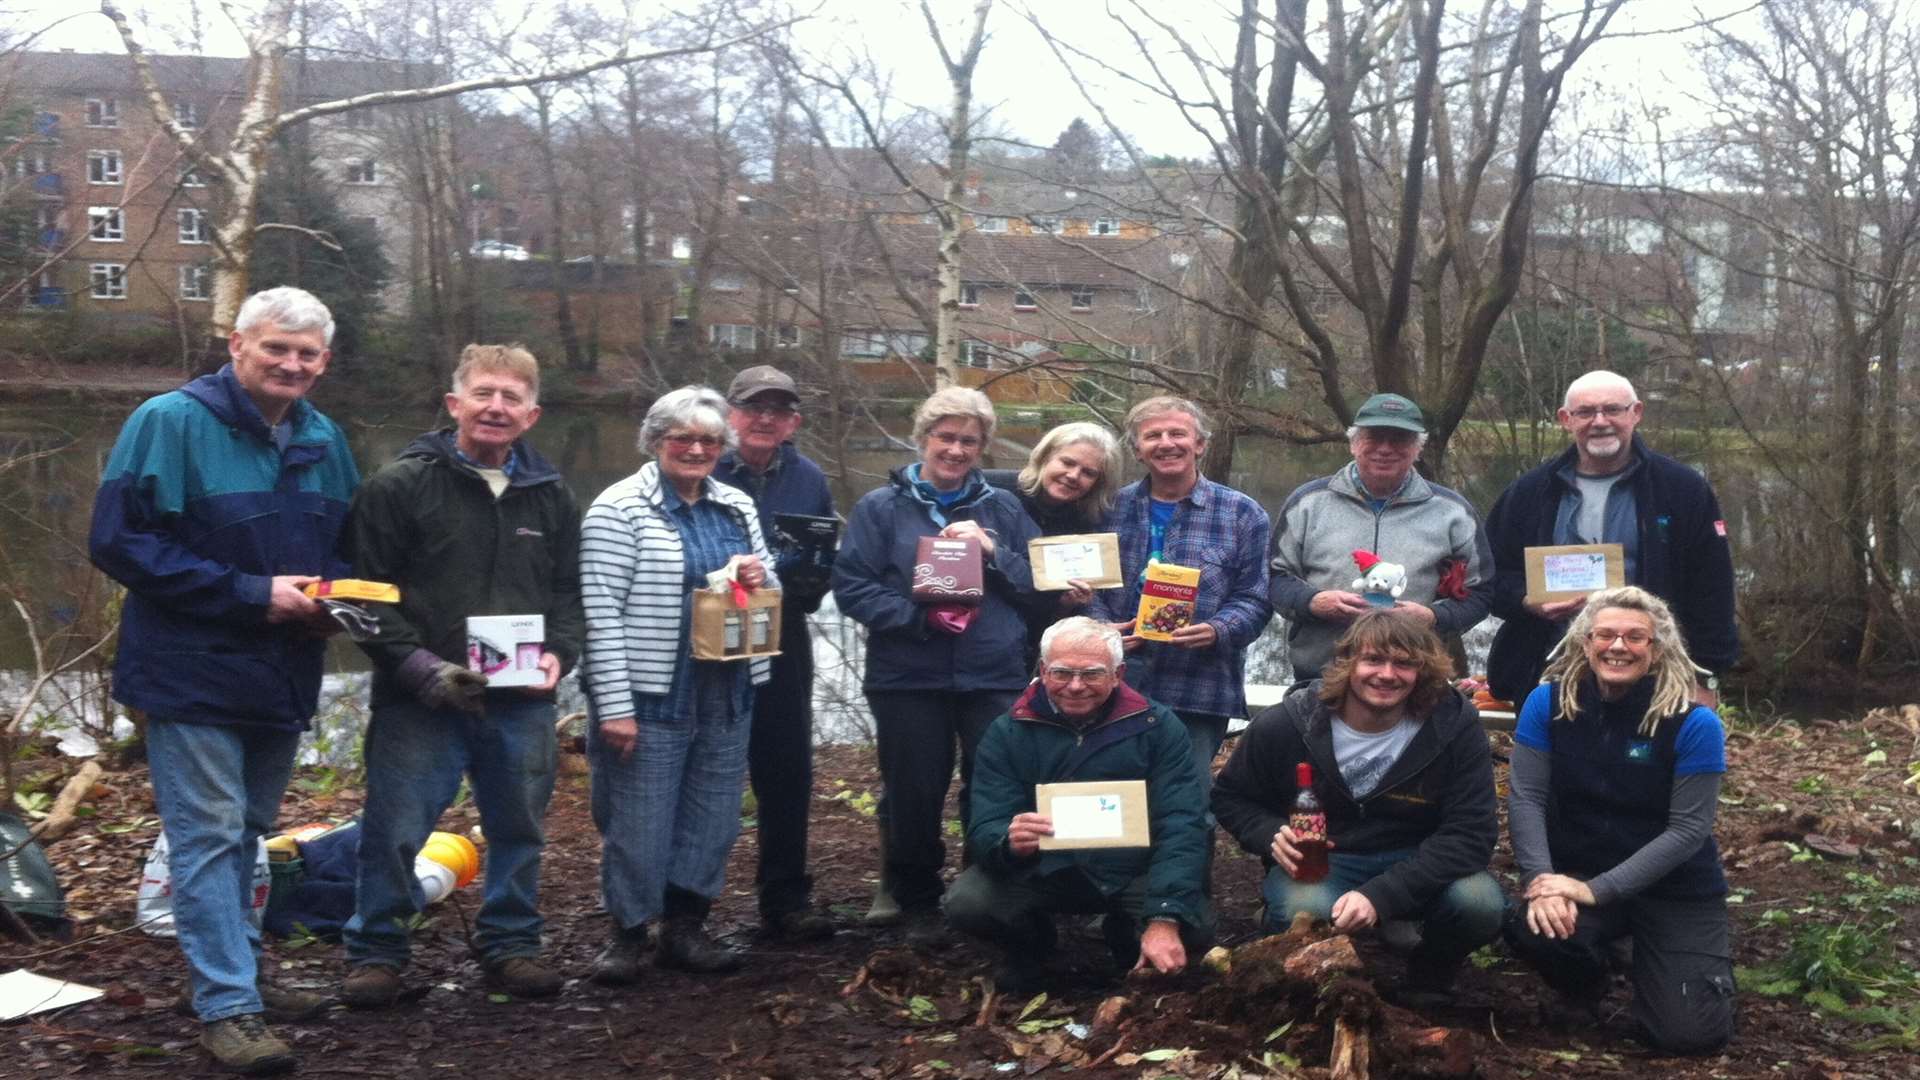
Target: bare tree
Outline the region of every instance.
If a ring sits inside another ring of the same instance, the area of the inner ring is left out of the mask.
[[[204,169],[222,181],[228,198],[213,224],[214,272],[212,327],[217,336],[229,330],[248,289],[248,272],[261,180],[275,138],[289,126],[356,109],[437,100],[483,90],[538,86],[610,68],[706,53],[758,38],[780,23],[724,32],[718,17],[704,26],[689,44],[638,52],[631,37],[614,53],[571,64],[552,64],[534,72],[480,76],[423,87],[383,91],[283,108],[280,92],[297,0],[267,0],[256,23],[242,26],[234,7],[223,5],[246,40],[249,54],[248,81],[233,132],[224,148],[203,144],[194,131],[180,126],[130,20],[113,0],[101,0],[99,7],[118,31],[154,119],[195,167]]]

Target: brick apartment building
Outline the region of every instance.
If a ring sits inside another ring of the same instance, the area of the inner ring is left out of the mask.
[[[211,300],[212,212],[221,194],[216,183],[195,171],[154,118],[125,54],[25,51],[0,60],[0,103],[28,118],[24,131],[0,147],[0,203],[31,206],[34,249],[44,261],[22,294],[28,309],[68,308],[112,322],[196,324],[207,319]],[[314,121],[311,146],[322,174],[337,183],[342,209],[374,226],[402,280],[409,265],[418,223],[382,150],[380,111],[360,110]],[[244,92],[247,60],[231,58],[156,55],[151,57],[156,77],[176,121],[217,147],[228,138]],[[282,107],[406,85],[404,65],[374,62],[290,61],[282,89]]]

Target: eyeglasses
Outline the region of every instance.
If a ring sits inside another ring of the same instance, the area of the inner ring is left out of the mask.
[[[750,402],[733,406],[735,410],[746,413],[757,418],[783,419],[798,414],[797,408],[783,403],[768,403]]]
[[[706,450],[716,450],[724,444],[724,439],[718,436],[675,433],[664,436],[663,441],[676,450],[683,451],[696,447]]]
[[[928,437],[933,441],[945,446],[956,446],[967,450],[978,449],[983,445],[983,441],[980,437],[971,435],[957,435],[952,433],[935,431],[929,433]]]
[[[1652,635],[1646,631],[1638,629],[1619,631],[1604,629],[1593,629],[1588,632],[1588,640],[1596,646],[1609,647],[1616,640],[1622,641],[1634,648],[1644,647],[1651,643]]]
[[[1043,675],[1048,681],[1066,685],[1070,684],[1077,679],[1090,684],[1104,681],[1113,675],[1113,670],[1104,667],[1076,668],[1054,665],[1043,669]]]
[[[1600,406],[1582,406],[1567,410],[1570,416],[1581,421],[1590,421],[1601,415],[1610,420],[1617,419],[1631,410],[1632,404],[1611,403]]]

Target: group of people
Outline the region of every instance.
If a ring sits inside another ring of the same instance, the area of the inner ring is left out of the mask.
[[[692,386],[659,397],[639,424],[644,465],[581,509],[558,470],[524,438],[540,419],[538,362],[521,346],[469,345],[444,396],[452,427],[424,434],[363,483],[340,430],[305,399],[330,360],[331,314],[305,291],[276,287],[242,305],[223,369],[139,406],[115,443],[93,511],[92,558],[128,590],[113,685],[117,699],[146,716],[152,783],[171,852],[176,921],[204,1046],[223,1064],[252,1073],[290,1068],[294,1053],[263,1021],[316,1014],[331,999],[262,977],[259,933],[244,916],[257,839],[272,828],[299,738],[317,705],[325,639],[340,626],[309,586],[349,576],[399,587],[353,634],[374,667],[356,891],[339,1000],[374,1009],[397,1001],[421,898],[412,860],[466,779],[488,846],[474,945],[490,985],[521,998],[555,994],[565,981],[541,956],[540,863],[557,755],[554,688],[576,666],[589,704],[588,750],[609,938],[589,977],[613,986],[637,981],[644,960],[699,973],[734,970],[742,956],[705,929],[739,830],[743,785],[759,802],[757,893],[764,934],[792,940],[832,936],[835,922],[814,908],[807,865],[814,671],[806,618],[828,595],[868,632],[863,685],[879,742],[881,875],[866,921],[931,939],[949,926],[1006,946],[1005,986],[1041,982],[1058,912],[1095,913],[1119,962],[1177,972],[1211,941],[1214,826],[1268,862],[1265,923],[1276,930],[1304,911],[1346,930],[1418,924],[1408,986],[1438,993],[1468,953],[1502,933],[1569,998],[1591,1006],[1606,989],[1619,938],[1632,938],[1635,1015],[1654,1044],[1681,1051],[1724,1043],[1732,1020],[1724,890],[1710,828],[1723,756],[1711,677],[1735,659],[1728,543],[1706,482],[1633,436],[1643,408],[1625,379],[1599,371],[1574,382],[1558,415],[1574,446],[1503,494],[1486,529],[1467,500],[1413,472],[1426,427],[1413,401],[1379,393],[1354,414],[1351,464],[1294,492],[1273,520],[1254,499],[1203,475],[1210,421],[1194,402],[1161,395],[1132,408],[1122,436],[1145,476],[1122,488],[1122,440],[1093,422],[1048,431],[1017,473],[981,470],[997,421],[986,395],[966,388],[937,390],[912,417],[918,457],[852,506],[830,574],[813,552],[768,544],[780,514],[830,520],[836,511],[823,471],[793,446],[803,399],[790,377],[768,366],[744,369],[723,393]],[[1490,756],[1472,707],[1451,685],[1447,643],[1493,610],[1505,619],[1491,662],[1495,690],[1521,701],[1509,815],[1524,895],[1510,904],[1487,871],[1497,832]],[[1052,849],[1036,783],[1144,779],[1152,838],[1146,848]],[[694,592],[781,590],[780,653],[744,661],[695,658]],[[1525,600],[1525,546],[1621,542],[1632,587],[1547,606]],[[1244,655],[1277,611],[1289,620],[1296,689],[1253,721],[1215,783],[1213,765],[1233,717],[1247,716]],[[537,684],[497,688],[467,662],[470,616],[541,615]],[[1117,533],[1120,586],[1036,590],[1027,547],[1036,536]],[[971,539],[982,553],[982,594],[964,610],[914,597],[916,553],[924,536]],[[1133,632],[1146,568],[1158,562],[1199,570],[1191,620],[1160,642]],[[1326,813],[1330,873],[1322,883],[1295,880],[1303,840],[1287,823],[1302,762]],[[1350,588],[1356,547],[1405,566],[1408,588],[1386,609]],[[947,887],[941,814],[958,758],[964,870]]]

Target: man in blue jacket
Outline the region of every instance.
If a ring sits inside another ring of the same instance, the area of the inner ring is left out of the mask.
[[[1081,616],[1058,621],[1042,635],[1040,678],[988,730],[977,752],[967,844],[973,865],[957,879],[942,903],[954,927],[1005,948],[1007,958],[995,977],[1000,992],[1030,993],[1045,974],[1043,966],[1055,943],[1054,914],[1102,914],[1105,940],[1124,971],[1128,966],[1174,974],[1205,950],[1212,940],[1212,916],[1203,892],[1210,834],[1205,823],[1205,802],[1187,731],[1173,710],[1150,701],[1125,682],[1121,634],[1105,623]],[[1040,839],[1054,833],[1053,819],[1036,811],[1037,783],[1142,779],[1147,785],[1148,847],[1039,850]]]
[[[1711,708],[1718,704],[1718,676],[1738,659],[1739,645],[1734,613],[1734,577],[1726,526],[1711,485],[1698,471],[1648,448],[1635,432],[1645,410],[1628,379],[1609,371],[1592,371],[1572,381],[1556,417],[1573,441],[1566,452],[1518,477],[1498,499],[1486,523],[1495,566],[1492,611],[1504,620],[1489,654],[1488,679],[1495,696],[1518,703],[1538,684],[1548,650],[1585,602],[1584,596],[1546,604],[1526,601],[1525,549],[1530,546],[1619,543],[1625,551],[1625,583],[1645,588],[1670,604],[1691,657],[1708,672],[1700,676],[1695,699]]]
[[[770,681],[755,693],[748,754],[749,776],[757,807],[759,864],[756,879],[762,923],[770,936],[799,940],[821,939],[835,932],[831,919],[810,909],[811,876],[807,872],[808,821],[812,789],[813,659],[807,616],[816,610],[830,588],[830,575],[805,549],[778,541],[777,513],[829,518],[835,514],[831,494],[823,471],[791,442],[801,424],[800,399],[793,379],[769,365],[744,368],[732,381],[726,393],[738,446],[721,457],[712,478],[745,491],[758,508],[762,534],[777,551],[776,574],[783,588],[781,654],[773,659]]]
[[[242,304],[229,339],[230,364],[140,405],[120,432],[95,499],[89,542],[93,563],[127,588],[114,673],[114,698],[145,716],[151,783],[167,837],[176,932],[189,968],[193,1009],[204,1025],[200,1041],[223,1065],[256,1075],[294,1067],[292,1048],[267,1030],[261,1014],[301,1017],[324,1009],[325,998],[267,985],[257,975],[260,934],[246,914],[258,839],[273,827],[301,734],[316,710],[326,637],[335,627],[302,586],[346,572],[336,546],[358,473],[341,430],[303,399],[327,367],[334,324],[328,309],[304,290],[282,287],[258,293]]]

